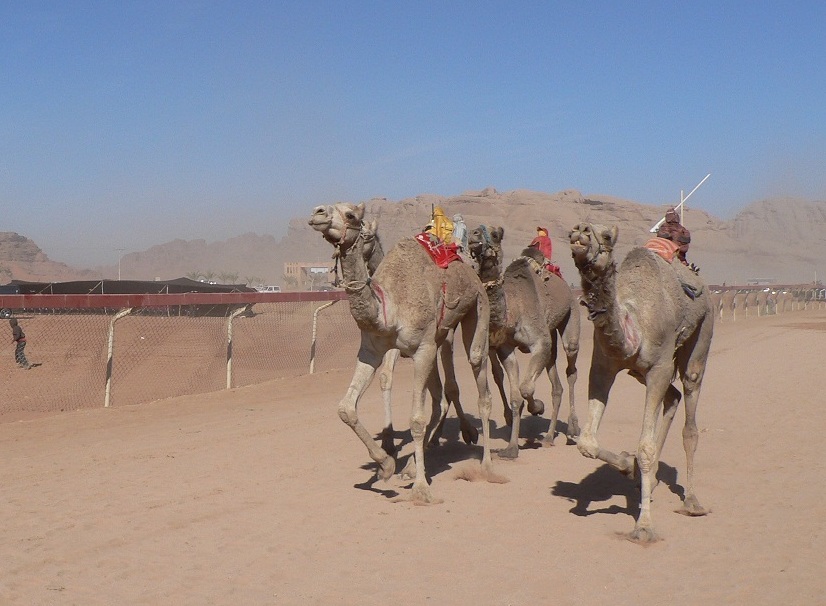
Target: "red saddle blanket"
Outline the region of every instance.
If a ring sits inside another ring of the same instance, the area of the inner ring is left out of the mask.
[[[680,245],[668,239],[658,237],[654,237],[643,246],[659,255],[668,262],[671,263],[677,254]]]
[[[436,264],[441,268],[447,268],[450,263],[456,261],[463,262],[458,253],[458,246],[455,244],[446,244],[440,241],[432,239],[430,235],[426,233],[420,233],[414,237],[428,253]]]

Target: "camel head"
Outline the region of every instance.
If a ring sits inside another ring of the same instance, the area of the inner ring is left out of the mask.
[[[468,249],[473,259],[481,265],[484,260],[493,258],[497,260],[501,260],[502,244],[504,233],[503,227],[480,225],[469,233],[468,238]]]
[[[314,230],[321,232],[326,240],[343,251],[347,250],[355,243],[361,232],[365,207],[364,202],[357,205],[347,203],[340,203],[333,205],[316,206],[307,222]]]
[[[597,273],[602,273],[613,262],[612,253],[617,240],[618,230],[615,225],[610,228],[600,225],[593,225],[589,223],[580,223],[573,228],[569,234],[570,246],[575,264],[580,271],[588,269]]]

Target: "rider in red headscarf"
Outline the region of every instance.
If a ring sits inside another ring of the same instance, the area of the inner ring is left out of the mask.
[[[528,246],[538,248],[539,250],[547,260],[551,260],[552,250],[552,244],[548,234],[547,228],[541,227],[537,227],[537,235]]]

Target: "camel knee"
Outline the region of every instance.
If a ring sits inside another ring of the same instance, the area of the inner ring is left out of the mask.
[[[355,427],[358,422],[357,412],[355,408],[350,406],[345,403],[340,403],[338,409],[338,414],[340,419],[346,424],[350,427]]]
[[[580,435],[577,445],[579,452],[585,457],[594,459],[598,457],[599,449],[599,445],[595,437],[591,435]]]
[[[392,388],[392,374],[384,371],[379,374],[379,378],[380,386],[381,391],[386,391]]]
[[[642,473],[648,473],[652,468],[656,459],[656,445],[652,442],[646,442],[639,445],[637,453],[637,461]]]
[[[410,427],[411,434],[415,440],[419,440],[423,439],[426,429],[426,424],[424,418],[420,416],[416,415],[411,418]]]

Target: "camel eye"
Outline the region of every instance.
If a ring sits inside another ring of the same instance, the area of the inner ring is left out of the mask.
[[[345,215],[348,221],[353,221],[355,220],[355,215],[351,212],[347,212]]]

